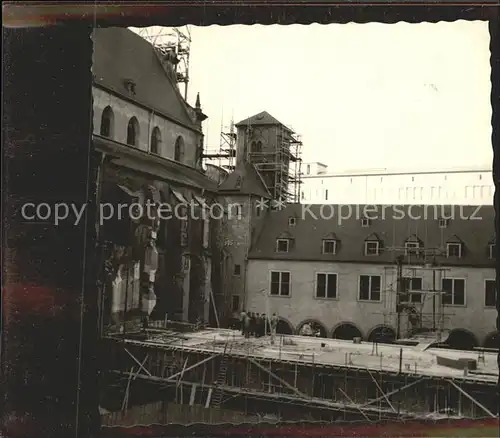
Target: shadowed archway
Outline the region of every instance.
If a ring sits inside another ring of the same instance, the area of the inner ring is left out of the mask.
[[[303,321],[297,325],[297,334],[301,335],[301,330],[306,323],[310,324],[310,325],[314,334],[317,331],[319,331],[319,337],[327,338],[328,336],[328,331],[326,327],[319,321],[314,319],[309,319]]]
[[[484,339],[483,347],[487,348],[498,349],[500,340],[498,331],[495,331],[486,336],[485,341]]]
[[[283,318],[279,318],[276,331],[277,334],[288,335],[293,335],[294,333],[294,328],[292,324],[287,320]]]
[[[395,330],[391,327],[386,325],[378,325],[371,329],[369,333],[367,338],[369,342],[389,343],[393,343],[396,339],[396,334]]]
[[[339,324],[333,329],[332,334],[332,338],[336,339],[347,340],[351,340],[356,337],[363,338],[362,332],[355,324],[348,322],[344,322]]]
[[[475,335],[469,331],[465,329],[453,329],[450,333],[446,343],[451,349],[464,350],[471,350],[479,345],[479,343]]]

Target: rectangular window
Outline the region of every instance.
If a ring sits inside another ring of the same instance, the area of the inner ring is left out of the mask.
[[[419,242],[415,242],[411,241],[413,242],[405,242],[405,253],[406,255],[411,254],[415,254],[417,250],[418,250],[420,246]]]
[[[447,257],[456,257],[460,258],[462,254],[462,245],[459,243],[448,243],[447,246]]]
[[[490,259],[494,259],[495,258],[495,254],[496,248],[495,244],[490,244],[489,247],[489,257]]]
[[[290,296],[290,273],[288,272],[271,271],[271,275],[270,294],[274,296]]]
[[[232,311],[234,312],[239,311],[240,307],[240,296],[238,295],[233,295],[232,298]]]
[[[488,307],[495,307],[496,305],[496,281],[494,280],[486,280],[485,283],[485,306]]]
[[[316,276],[316,298],[322,298],[337,299],[337,274],[318,273]]]
[[[277,247],[277,252],[285,253],[289,252],[289,240],[287,239],[277,239],[277,244],[276,249]]]
[[[368,241],[366,242],[365,243],[365,255],[369,256],[372,255],[378,255],[379,253],[379,242],[373,241]]]
[[[325,193],[325,200],[328,200],[328,191],[326,188]]]
[[[445,305],[450,305],[465,306],[465,279],[458,279],[446,278],[442,280],[442,303]]]
[[[359,281],[359,301],[381,301],[381,277],[377,276],[361,275]]]
[[[323,254],[335,254],[336,252],[336,241],[334,240],[323,240]]]
[[[422,278],[416,277],[402,277],[401,291],[402,293],[400,297],[401,302],[422,303],[422,293],[414,292],[415,291],[422,291],[423,287],[422,286],[423,283]]]
[[[241,265],[239,264],[235,264],[234,267],[234,275],[235,275],[239,276],[241,273]]]

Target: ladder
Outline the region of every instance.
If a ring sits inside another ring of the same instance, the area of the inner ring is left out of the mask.
[[[230,345],[230,338],[228,337],[225,345],[223,354],[218,375],[215,384],[214,393],[212,397],[212,406],[215,408],[220,408],[223,396],[223,388],[226,382],[227,369],[228,365],[229,357],[232,347],[232,342]]]

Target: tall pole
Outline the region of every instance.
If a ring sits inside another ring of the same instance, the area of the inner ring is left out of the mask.
[[[403,260],[403,256],[401,255],[397,257],[397,278],[396,297],[396,301],[397,323],[397,339],[401,338],[401,313],[402,309],[401,304],[401,298],[403,286],[402,268]]]
[[[436,276],[435,263],[433,263],[433,267],[432,276],[433,278],[432,289],[433,297],[432,295],[433,303],[433,331],[437,330],[436,329]]]

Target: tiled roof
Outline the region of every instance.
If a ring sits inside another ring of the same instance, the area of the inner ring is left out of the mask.
[[[287,127],[285,125],[271,115],[267,111],[263,111],[253,116],[243,120],[235,124],[236,127],[248,125],[254,126],[263,125],[274,125]]]
[[[127,28],[95,28],[92,37],[94,42],[93,67],[94,80],[96,84],[101,85],[138,102],[148,106],[170,117],[183,124],[198,130],[190,117],[185,103],[177,87],[165,72],[151,44]],[[124,80],[131,80],[136,83],[135,95],[129,93],[124,86]]]
[[[365,206],[347,205],[339,206],[335,205],[329,206],[291,204],[281,211],[270,211],[264,228],[249,254],[249,259],[265,259],[307,261],[324,261],[370,263],[393,263],[398,255],[402,255],[405,242],[420,240],[428,255],[426,259],[430,262],[432,257],[429,253],[442,249],[446,251],[446,243],[463,242],[463,254],[461,258],[447,258],[444,252],[439,253],[436,261],[451,266],[456,265],[494,267],[495,261],[489,259],[489,244],[495,242],[494,225],[494,210],[492,206]],[[293,245],[289,253],[276,253],[276,240],[287,230],[293,237]],[[332,235],[338,239],[336,255],[322,254],[322,239],[332,239]],[[381,253],[377,256],[365,256],[364,241],[380,240]],[[372,219],[367,227],[361,226],[365,211]],[[451,218],[445,228],[440,227],[439,217]],[[296,217],[295,225],[289,225],[289,217]],[[416,256],[412,255],[411,260],[416,262]],[[336,213],[330,220],[331,211]]]
[[[272,198],[260,174],[253,165],[247,162],[245,162],[238,165],[233,172],[229,174],[227,178],[220,184],[218,190],[221,195],[229,194],[256,195],[265,198]]]

